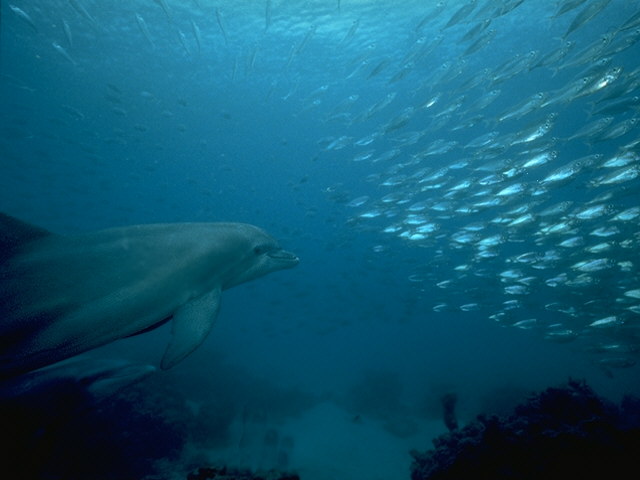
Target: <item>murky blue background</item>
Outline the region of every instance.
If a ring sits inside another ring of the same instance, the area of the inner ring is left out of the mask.
[[[426,438],[445,429],[425,422],[440,421],[436,398],[447,391],[457,392],[461,418],[467,419],[515,391],[544,388],[572,377],[585,378],[600,393],[614,399],[638,389],[638,369],[604,366],[592,345],[625,344],[624,358],[635,362],[639,317],[625,291],[639,288],[637,260],[638,218],[621,224],[610,249],[599,255],[554,247],[565,237],[546,239],[540,210],[563,201],[575,202],[569,211],[591,203],[612,205],[609,215],[572,225],[592,244],[599,243],[588,232],[611,223],[610,216],[638,204],[638,179],[597,187],[592,183],[608,173],[600,163],[639,139],[637,125],[621,137],[594,141],[594,137],[568,138],[593,119],[594,102],[609,89],[550,105],[512,121],[496,122],[498,117],[540,91],[555,97],[606,55],[599,51],[580,63],[569,65],[583,51],[639,12],[638,1],[615,0],[562,40],[577,13],[591,3],[554,18],[557,2],[535,0],[516,2],[481,0],[461,22],[445,26],[467,2],[383,1],[209,1],[18,0],[2,3],[1,58],[0,208],[3,212],[63,234],[138,223],[236,221],[260,225],[301,258],[300,266],[224,292],[219,321],[204,346],[164,376],[189,399],[217,395],[226,389],[220,364],[278,388],[297,388],[336,404],[350,416],[354,388],[378,374],[382,391],[391,384],[403,408],[372,415],[373,422],[399,412],[418,424],[414,448],[427,448]],[[421,200],[434,204],[465,178],[472,183],[448,211],[426,210],[438,231],[417,242],[382,230],[401,223],[408,206]],[[504,235],[494,259],[478,259],[476,248],[453,240],[464,225],[489,220],[529,204],[536,221],[522,228],[487,223],[485,235]],[[538,277],[520,297],[505,295],[500,275],[515,255],[557,249],[561,258],[547,269],[531,270]],[[163,352],[169,332],[166,328],[92,352],[156,363]],[[523,193],[488,211],[464,212],[481,190],[477,180],[495,171],[504,177],[489,197],[516,181],[527,185]],[[633,87],[607,102],[637,96],[637,32],[617,32],[615,40],[635,45],[611,55],[610,66],[623,66],[623,80]],[[563,272],[576,276],[577,261],[605,257],[611,267],[587,274],[595,281],[587,287],[550,288],[544,281]],[[536,198],[533,192],[547,174],[570,161],[592,154],[604,155],[571,182],[553,185]],[[511,165],[521,164],[528,148],[560,153],[554,163],[515,179],[504,176]],[[579,335],[577,341],[559,344],[544,339],[550,325],[566,318],[546,305],[555,302],[577,310],[565,319]],[[551,132],[542,139],[515,145],[513,136],[544,122],[550,113],[557,113]],[[416,180],[447,166],[447,184],[427,190]],[[492,131],[498,131],[496,155],[469,143]],[[507,323],[488,317],[507,311],[503,302],[515,299],[524,303]],[[604,330],[588,329],[590,322],[615,314],[623,326]],[[568,56],[546,66],[531,66],[566,45],[575,42]],[[509,70],[509,60],[523,58],[531,51],[538,52],[527,68]],[[613,125],[638,116],[637,104],[613,115]],[[424,154],[436,142],[456,142],[448,152]],[[513,323],[535,317],[541,328],[512,328]],[[493,29],[486,44],[471,52],[468,47]],[[501,91],[485,108],[480,102],[495,88]],[[382,185],[396,174],[406,175],[398,185]],[[340,421],[326,436],[346,434]],[[489,19],[488,29],[475,34],[470,30]],[[395,97],[379,111],[371,109],[390,95]],[[494,169],[475,169],[491,160],[499,163]],[[446,114],[445,109],[461,101],[464,107]],[[455,284],[447,289],[435,285],[450,278]],[[379,157],[395,148],[399,152],[387,160]],[[236,393],[241,404],[251,388]],[[438,96],[437,105],[425,107],[427,100]],[[392,203],[382,199],[391,193],[399,195]]]

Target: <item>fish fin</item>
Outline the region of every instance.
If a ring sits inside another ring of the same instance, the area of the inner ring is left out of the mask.
[[[0,213],[0,260],[4,260],[9,258],[14,254],[17,249],[26,244],[33,241],[53,234],[46,230],[36,226],[27,223],[5,214]]]
[[[165,370],[172,367],[191,353],[204,341],[212,327],[219,310],[221,294],[221,289],[218,285],[214,290],[192,300],[179,308],[172,318],[172,337],[161,361],[161,368]]]

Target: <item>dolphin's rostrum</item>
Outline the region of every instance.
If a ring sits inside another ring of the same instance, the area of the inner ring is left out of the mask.
[[[280,248],[275,239],[256,226],[238,223],[184,223],[129,226],[70,236],[56,235],[6,215],[0,216],[0,377],[12,376],[45,366],[119,339],[150,330],[172,319],[172,338],[162,359],[161,368],[170,368],[196,349],[207,336],[218,313],[221,291],[274,271],[294,267],[299,261],[297,256]]]

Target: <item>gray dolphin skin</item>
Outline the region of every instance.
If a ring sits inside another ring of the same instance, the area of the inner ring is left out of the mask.
[[[116,340],[148,331],[168,321],[172,320],[172,337],[161,361],[161,368],[168,369],[194,351],[206,338],[219,311],[221,291],[278,270],[294,267],[299,261],[297,256],[280,248],[275,239],[254,225],[235,223],[188,223],[135,225],[70,236],[57,235],[0,213],[0,377],[9,377],[49,365]]]
[[[124,360],[95,358],[84,358],[80,356],[62,361],[53,365],[19,376],[0,381],[0,412],[7,402],[25,400],[36,403],[43,408],[47,408],[48,395],[65,392],[68,387],[84,392],[93,398],[98,399],[113,395],[122,389],[138,382],[154,373],[157,369],[152,365],[132,363]]]

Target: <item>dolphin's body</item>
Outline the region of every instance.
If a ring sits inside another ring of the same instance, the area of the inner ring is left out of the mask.
[[[117,228],[71,236],[56,235],[0,213],[0,378],[16,375],[48,365],[116,340],[150,330],[172,318],[172,337],[161,363],[162,368],[170,368],[198,347],[210,331],[219,309],[221,291],[280,269],[291,268],[299,262],[297,256],[281,249],[273,238],[255,226],[237,223],[194,223],[141,225]]]

